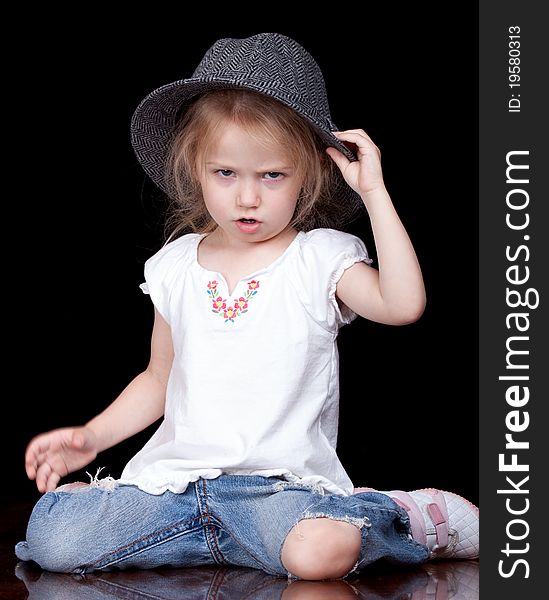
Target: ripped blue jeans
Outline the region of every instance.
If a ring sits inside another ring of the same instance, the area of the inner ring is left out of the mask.
[[[91,485],[72,491],[62,489],[44,494],[34,507],[28,526],[26,540],[15,545],[17,557],[22,560],[33,560],[47,571],[85,574],[92,571],[134,568],[146,569],[163,566],[188,567],[203,565],[235,565],[259,569],[271,575],[293,578],[280,560],[284,539],[298,521],[309,518],[326,517],[355,524],[361,531],[361,549],[359,559],[349,574],[381,559],[395,565],[416,565],[428,559],[428,549],[411,538],[407,513],[386,495],[378,492],[364,492],[349,496],[329,494],[275,477],[225,474],[213,479],[197,479],[181,495],[168,492],[154,496],[129,485]]]

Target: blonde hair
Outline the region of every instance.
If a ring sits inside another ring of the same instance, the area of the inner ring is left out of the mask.
[[[208,92],[198,97],[183,114],[176,131],[166,165],[165,182],[173,202],[166,224],[166,232],[170,238],[174,238],[189,230],[196,233],[208,233],[218,227],[207,211],[202,195],[199,177],[202,159],[216,139],[221,129],[229,122],[239,125],[255,140],[267,146],[278,145],[291,159],[298,175],[303,181],[291,224],[296,229],[308,230],[318,227],[329,226],[329,215],[338,208],[337,199],[332,196],[335,184],[335,165],[325,152],[323,144],[312,126],[292,109],[277,101],[259,93],[243,89],[221,89]]]

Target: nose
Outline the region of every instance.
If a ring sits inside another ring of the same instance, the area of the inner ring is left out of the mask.
[[[258,207],[261,201],[259,189],[254,181],[241,181],[237,191],[237,202],[239,206],[246,207]]]

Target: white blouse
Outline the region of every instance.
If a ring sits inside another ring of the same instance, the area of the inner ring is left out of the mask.
[[[202,268],[197,259],[197,246],[205,234],[188,234],[168,243],[146,262],[144,292],[149,293],[156,308],[171,327],[174,350],[174,358],[167,388],[164,420],[149,441],[126,465],[119,482],[136,486],[153,495],[169,490],[179,494],[200,477],[211,479],[224,473],[275,476],[340,495],[351,495],[354,486],[336,454],[339,402],[337,333],[341,326],[352,321],[357,315],[335,298],[336,285],[345,270],[358,261],[370,262],[364,243],[356,236],[331,229],[318,229],[307,232],[299,232],[281,256],[269,265],[241,278],[230,297],[222,274]]]

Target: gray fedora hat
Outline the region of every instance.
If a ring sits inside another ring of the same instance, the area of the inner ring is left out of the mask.
[[[165,165],[177,123],[186,103],[196,96],[215,89],[244,88],[265,94],[292,108],[312,125],[325,145],[335,147],[351,160],[357,160],[356,155],[330,132],[338,130],[331,119],[323,75],[314,58],[299,44],[289,37],[275,33],[262,33],[243,39],[226,38],[218,40],[206,53],[191,78],[178,80],[160,87],[146,96],[136,109],[131,121],[131,142],[138,160],[149,177],[169,196],[165,176]],[[334,225],[342,225],[352,220],[363,207],[362,199],[346,183],[338,171],[338,185],[333,191],[341,200],[341,211],[330,217]]]

